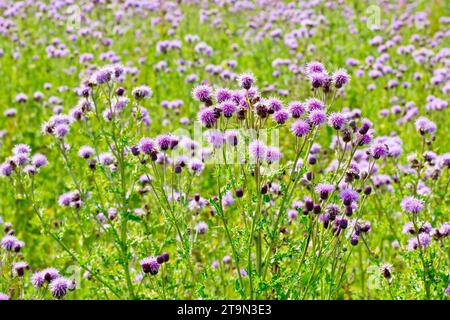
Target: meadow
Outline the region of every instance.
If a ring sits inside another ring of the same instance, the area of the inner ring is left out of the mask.
[[[371,1],[187,0],[173,1],[151,0],[62,0],[22,1],[0,0],[0,300],[95,299],[181,299],[356,300],[377,299],[400,300],[444,300],[450,297],[450,125],[448,104],[450,95],[450,6],[447,0],[419,1]]]

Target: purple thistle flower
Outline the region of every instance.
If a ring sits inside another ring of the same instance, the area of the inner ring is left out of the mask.
[[[389,155],[389,151],[388,146],[382,143],[376,143],[372,145],[370,149],[370,154],[376,159],[378,159],[382,157],[386,157]]]
[[[319,183],[315,188],[316,193],[317,193],[320,195],[321,199],[326,200],[331,192],[334,190],[334,185],[330,184]]]
[[[46,280],[44,275],[42,272],[38,271],[33,274],[31,278],[32,285],[37,288],[41,288],[45,282]]]
[[[410,213],[415,214],[419,213],[424,207],[424,205],[422,201],[411,196],[408,196],[403,199],[401,203],[401,206],[403,210]]]
[[[94,149],[88,146],[83,146],[79,148],[78,155],[82,158],[87,159],[91,157],[94,153]]]
[[[16,272],[19,277],[23,277],[24,275],[25,269],[28,269],[29,267],[29,266],[27,262],[20,261],[22,262],[17,262],[13,263],[13,268],[14,268]]]
[[[268,164],[273,164],[271,163],[277,162],[281,159],[282,155],[278,148],[274,147],[267,147],[266,154],[266,160]]]
[[[99,70],[94,73],[91,79],[91,81],[97,84],[102,84],[106,83],[110,81],[112,77],[112,71],[110,68],[106,67],[103,68]]]
[[[256,161],[257,160],[262,160],[265,158],[266,154],[267,148],[262,142],[258,140],[255,140],[249,144],[249,153],[251,158]]]
[[[38,168],[45,166],[48,163],[47,160],[46,156],[42,154],[35,154],[32,158],[32,162],[35,167]]]
[[[291,132],[298,137],[300,137],[305,135],[309,132],[310,128],[310,127],[309,123],[303,120],[296,120],[291,126]]]
[[[333,83],[336,88],[340,88],[347,84],[348,83],[350,78],[346,70],[344,69],[339,69],[334,72],[332,76],[332,81]]]
[[[171,145],[172,141],[172,137],[169,135],[160,135],[156,138],[156,142],[159,148],[164,151],[169,149],[169,148]]]
[[[277,98],[271,98],[267,100],[266,99],[266,103],[268,107],[269,111],[269,113],[273,113],[272,114],[282,109],[283,107],[283,105],[281,101]]]
[[[335,129],[338,130],[342,129],[345,125],[347,121],[345,117],[342,113],[333,113],[329,115],[328,120],[329,125]]]
[[[132,94],[136,100],[146,99],[151,97],[153,93],[153,91],[147,86],[146,86],[142,85],[144,86],[139,86],[135,88],[132,90]]]
[[[316,126],[318,126],[324,123],[325,122],[327,117],[324,111],[320,110],[314,110],[310,112],[309,115],[308,119],[310,123]]]
[[[151,275],[155,275],[159,272],[160,266],[160,265],[155,258],[150,256],[151,257],[147,257],[141,260],[139,263],[141,266],[143,272],[146,273],[150,273]]]
[[[110,153],[108,152],[104,152],[106,153],[102,153],[99,155],[99,159],[100,163],[106,166],[113,164],[114,160],[114,156]]]
[[[201,221],[200,222],[196,224],[195,229],[198,234],[204,234],[206,233],[208,229],[208,225],[205,222]]]
[[[321,87],[324,86],[325,83],[327,78],[327,74],[322,72],[316,72],[312,73],[309,73],[308,77],[311,82],[312,87],[316,89]]]
[[[251,88],[255,81],[253,74],[249,73],[243,73],[245,74],[241,74],[238,78],[239,85],[244,89],[248,90]]]
[[[433,134],[436,130],[436,124],[428,119],[428,118],[421,116],[415,121],[415,125],[418,132],[422,134],[422,135],[426,133]]]
[[[308,63],[306,67],[306,70],[308,74],[315,73],[326,72],[326,71],[323,64],[319,62],[315,61]]]
[[[224,88],[220,88],[216,90],[215,95],[218,102],[219,103],[226,102],[224,101],[230,100],[233,98],[233,94],[232,94],[231,90]]]
[[[0,301],[6,301],[10,299],[8,295],[5,294],[0,292]]]
[[[234,204],[233,192],[230,190],[229,190],[222,199],[222,204],[225,206],[230,206]]]
[[[24,144],[18,144],[14,146],[13,150],[13,154],[17,155],[18,154],[24,154],[29,155],[31,153],[31,149],[28,145]]]
[[[321,100],[314,98],[309,98],[311,99],[307,99],[305,103],[306,107],[306,109],[310,112],[314,110],[323,110],[325,106]]]
[[[42,275],[43,273],[44,278],[47,282],[51,282],[56,279],[60,277],[59,272],[57,269],[53,268],[47,268],[41,271]]]
[[[199,120],[205,127],[210,128],[214,126],[217,120],[216,115],[213,109],[209,108],[202,108],[198,113],[198,118]]]
[[[351,202],[356,202],[359,198],[359,196],[357,192],[353,190],[349,189],[345,189],[341,191],[340,196],[345,206],[349,206],[353,203]]]
[[[212,90],[210,86],[206,85],[201,85],[194,88],[192,94],[195,99],[201,102],[206,103],[210,103],[212,98]]]
[[[306,112],[304,104],[298,101],[294,101],[290,103],[289,102],[288,109],[290,113],[293,118],[299,118]]]
[[[12,161],[18,166],[23,166],[29,163],[29,159],[27,154],[21,153],[19,153],[12,157]]]
[[[188,166],[189,170],[195,174],[199,174],[203,171],[204,167],[204,165],[202,161],[196,158],[191,158],[188,164]]]
[[[12,173],[14,169],[12,165],[9,163],[4,163],[0,165],[0,175],[5,177],[9,177]]]
[[[227,255],[223,257],[222,260],[223,263],[227,264],[231,263],[232,259],[231,256]]]
[[[225,117],[229,118],[230,117],[235,113],[237,108],[235,103],[233,101],[229,100],[228,100],[220,103],[219,108],[221,110]]]
[[[54,279],[50,284],[50,289],[51,293],[54,298],[59,299],[63,298],[67,293],[67,291],[69,288],[69,282],[66,278],[61,277]]]
[[[58,138],[62,139],[66,136],[69,131],[69,127],[65,124],[60,124],[55,127],[55,134]]]
[[[278,111],[276,111],[273,115],[273,120],[279,124],[283,124],[287,121],[289,117],[289,113],[286,110],[282,109]]]
[[[421,233],[418,235],[419,241],[419,242],[422,247],[423,248],[427,247],[430,243],[431,242],[431,238],[429,234],[427,233]]]
[[[205,134],[207,138],[209,143],[216,149],[222,147],[225,142],[225,138],[222,132],[213,130],[214,131],[209,131],[205,132]]]
[[[138,150],[143,154],[148,154],[146,155],[152,154],[156,152],[156,146],[154,140],[149,138],[143,137],[138,143]]]
[[[15,236],[9,235],[5,235],[1,240],[1,245],[5,250],[10,251],[14,250],[15,246],[15,245],[18,241],[18,240]]]
[[[418,246],[418,242],[416,237],[412,237],[414,238],[410,238],[408,241],[407,249],[410,250],[417,250]]]
[[[238,134],[236,130],[232,129],[225,131],[225,138],[228,144],[232,146],[236,146],[238,143]]]

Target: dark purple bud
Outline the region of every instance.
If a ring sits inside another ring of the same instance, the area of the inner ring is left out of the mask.
[[[316,203],[318,204],[314,204],[313,208],[313,212],[316,214],[319,214],[321,212],[321,208],[320,204]]]
[[[314,203],[311,199],[307,199],[305,202],[305,207],[307,210],[308,211],[312,211],[314,208]]]
[[[125,89],[122,87],[120,87],[116,89],[116,93],[118,96],[122,96],[125,92]]]

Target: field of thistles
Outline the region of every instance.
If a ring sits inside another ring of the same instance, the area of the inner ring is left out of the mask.
[[[183,0],[175,1],[149,0],[0,0],[0,300],[99,299],[256,299],[279,300],[450,299],[450,123],[449,114],[450,80],[450,6],[447,0],[421,1],[396,0],[374,1]]]

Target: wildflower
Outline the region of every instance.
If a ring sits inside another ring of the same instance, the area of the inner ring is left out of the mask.
[[[418,132],[423,135],[427,133],[432,134],[436,131],[436,127],[435,123],[431,121],[427,118],[422,116],[423,117],[419,117],[415,122],[415,125]]]
[[[308,63],[306,67],[306,70],[308,74],[314,73],[318,73],[325,72],[325,69],[322,63],[315,61]]]
[[[387,157],[389,154],[389,150],[387,146],[387,145],[380,143],[376,143],[372,145],[370,149],[370,154],[376,159],[378,159],[382,157]]]
[[[218,103],[220,103],[224,102],[228,100],[232,100],[232,92],[229,90],[224,88],[220,88],[216,90],[215,94],[216,100],[217,98]]]
[[[328,120],[329,125],[335,129],[338,130],[342,129],[345,125],[347,121],[345,117],[342,113],[333,113],[329,115]]]
[[[23,277],[25,269],[28,269],[29,267],[28,263],[26,262],[15,262],[13,265],[13,267],[17,273],[17,274],[19,277]]]
[[[81,158],[88,159],[94,154],[94,149],[88,146],[83,146],[79,148],[78,154]]]
[[[141,260],[139,263],[141,266],[143,272],[146,273],[150,273],[151,275],[155,275],[159,272],[160,266],[160,265],[155,258],[150,256],[151,257],[147,257]]]
[[[298,137],[300,137],[305,135],[309,132],[310,128],[310,127],[309,123],[303,120],[296,120],[291,126],[291,132]]]
[[[245,74],[241,74],[238,78],[238,81],[240,85],[243,89],[249,90],[251,88],[255,81],[253,74],[249,73],[243,73]]]
[[[384,263],[380,268],[380,270],[382,274],[386,279],[390,279],[392,275],[393,267],[391,264],[387,263]]]
[[[275,122],[279,124],[283,124],[287,121],[289,117],[289,113],[286,111],[282,109],[275,112],[272,117]]]
[[[5,177],[9,177],[12,173],[14,169],[12,165],[9,163],[4,163],[0,165],[0,175]]]
[[[164,151],[168,149],[169,149],[170,145],[171,147],[172,137],[169,135],[159,135],[156,139],[156,143],[157,143],[159,148]]]
[[[275,162],[279,161],[282,156],[282,154],[277,147],[267,147],[266,151],[266,155],[265,157],[268,164],[271,164]]]
[[[204,103],[207,105],[211,105],[212,103],[212,88],[207,85],[201,85],[194,88],[192,93],[193,97],[199,101]]]
[[[419,241],[420,245],[424,248],[428,246],[430,244],[431,240],[431,238],[429,234],[424,232],[422,233],[420,233],[418,237],[419,237]]]
[[[322,124],[326,121],[327,117],[325,113],[321,110],[314,110],[309,113],[308,121],[313,125],[318,126]]]
[[[50,289],[52,296],[56,298],[56,299],[60,299],[64,297],[67,293],[67,291],[69,288],[69,282],[66,278],[60,277],[55,279],[50,283]]]
[[[18,241],[18,240],[15,236],[9,235],[5,235],[1,240],[1,245],[3,248],[4,249],[8,251],[12,251],[14,249],[15,245]]]
[[[53,268],[47,268],[41,271],[41,272],[44,277],[45,280],[50,283],[51,282],[56,279],[60,277],[59,272],[57,269]]]
[[[154,140],[153,140],[149,138],[142,138],[138,143],[138,149],[141,153],[145,154],[150,155],[156,152],[156,146]]]
[[[210,128],[214,126],[217,121],[216,115],[213,109],[209,108],[202,108],[198,113],[198,118],[199,120],[205,127]]]
[[[322,110],[324,109],[324,105],[322,101],[318,99],[314,98],[309,98],[311,99],[307,99],[305,103],[306,105],[306,109],[310,112],[314,110]]]
[[[188,164],[188,166],[189,170],[195,174],[198,174],[202,172],[204,168],[204,165],[202,161],[196,158],[191,158]]]
[[[32,162],[35,167],[38,168],[45,166],[47,163],[47,158],[42,154],[35,154],[32,158]]]
[[[37,288],[41,288],[45,282],[46,281],[45,276],[42,272],[38,271],[33,274],[31,280],[32,285]]]
[[[251,158],[256,161],[257,160],[261,160],[265,158],[267,150],[267,148],[262,142],[258,140],[254,140],[254,141],[250,143],[249,148],[249,153]]]
[[[346,70],[344,69],[340,69],[336,71],[335,71],[332,76],[332,81],[335,87],[339,89],[348,83],[350,78]]]
[[[230,206],[234,203],[234,199],[232,195],[232,191],[229,190],[222,199],[222,204],[225,206]]]
[[[235,103],[229,100],[228,100],[220,103],[219,108],[222,112],[225,117],[228,118],[230,117],[236,112],[237,108]]]
[[[341,191],[340,196],[345,206],[349,206],[353,203],[351,202],[355,202],[358,200],[359,196],[357,192],[350,189],[345,189]]]
[[[289,102],[288,109],[290,113],[293,118],[298,118],[302,116],[305,112],[306,110],[304,104],[301,104],[303,103],[296,101],[294,101],[290,103]]]
[[[110,153],[108,152],[104,152],[106,153],[102,153],[99,155],[99,159],[100,163],[106,166],[113,164],[114,160],[114,156]]]
[[[204,134],[206,134],[208,141],[215,149],[220,148],[225,143],[225,139],[224,134],[219,131],[208,131]]]
[[[132,94],[136,100],[140,100],[149,98],[152,96],[153,92],[148,86],[146,86],[142,85],[144,86],[139,86],[135,88],[132,90]]]
[[[13,150],[13,154],[17,155],[18,154],[24,154],[29,155],[31,153],[31,149],[28,145],[24,144],[18,144],[14,146]]]
[[[205,222],[201,221],[195,226],[196,233],[197,232],[199,234],[204,234],[206,233],[208,229],[208,225]]]
[[[321,199],[326,200],[331,192],[334,190],[334,185],[330,184],[319,183],[315,188],[315,191],[319,194]]]
[[[401,203],[401,206],[403,210],[409,213],[417,214],[418,213],[423,209],[424,205],[422,201],[411,196],[408,196],[403,199]]]

